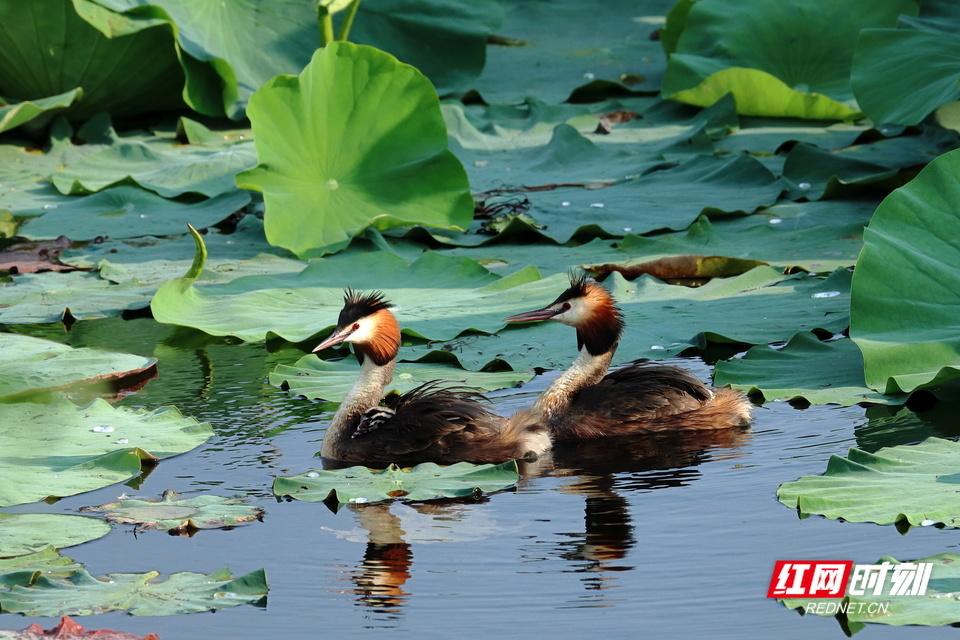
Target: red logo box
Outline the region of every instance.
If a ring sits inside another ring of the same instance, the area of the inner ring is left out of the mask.
[[[767,595],[768,598],[840,598],[845,595],[853,561],[802,561],[782,560],[776,562],[771,579]]]

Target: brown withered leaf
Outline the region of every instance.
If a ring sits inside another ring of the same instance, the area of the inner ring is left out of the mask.
[[[142,636],[124,632],[104,629],[100,630],[88,630],[75,622],[68,616],[64,616],[57,625],[49,630],[45,630],[39,625],[35,623],[22,630],[0,631],[0,639],[21,640],[39,640],[53,638],[60,640],[79,640],[83,639],[110,640],[159,640],[159,636],[152,633]]]
[[[54,240],[34,241],[20,243],[12,245],[0,254],[0,270],[11,271],[15,273],[33,273],[47,271],[76,271],[76,267],[60,263],[58,259],[61,252],[66,249],[71,248],[72,243],[66,236],[61,236]]]
[[[761,261],[721,256],[690,255],[667,257],[632,265],[626,265],[614,263],[584,267],[586,271],[600,281],[615,271],[619,273],[629,280],[648,274],[671,284],[682,284],[698,286],[715,277],[729,277],[739,275],[755,267],[769,264]]]

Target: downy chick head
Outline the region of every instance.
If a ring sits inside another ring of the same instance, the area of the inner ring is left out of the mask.
[[[340,312],[336,329],[312,351],[316,352],[343,343],[353,343],[358,360],[362,363],[367,356],[376,364],[382,366],[397,356],[400,344],[400,329],[395,317],[390,310],[392,305],[383,298],[384,294],[379,291],[363,294],[347,289],[344,296],[344,305]]]

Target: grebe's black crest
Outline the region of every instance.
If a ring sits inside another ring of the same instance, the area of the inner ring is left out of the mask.
[[[587,287],[590,282],[585,274],[576,274],[571,272],[569,275],[570,287],[561,294],[552,304],[556,304],[566,302],[573,299],[586,296],[587,292]]]
[[[383,291],[377,291],[367,294],[361,294],[350,288],[345,291],[344,300],[344,306],[339,314],[338,327],[344,327],[361,319],[369,316],[379,311],[388,309],[393,305],[384,299]]]

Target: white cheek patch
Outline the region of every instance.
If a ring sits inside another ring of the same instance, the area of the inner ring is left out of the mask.
[[[576,298],[569,301],[570,309],[553,317],[552,320],[560,322],[569,326],[577,326],[589,319],[591,311],[583,298]]]
[[[360,327],[354,331],[346,338],[345,342],[362,343],[370,342],[374,336],[374,323],[367,318],[363,318],[356,323]]]

